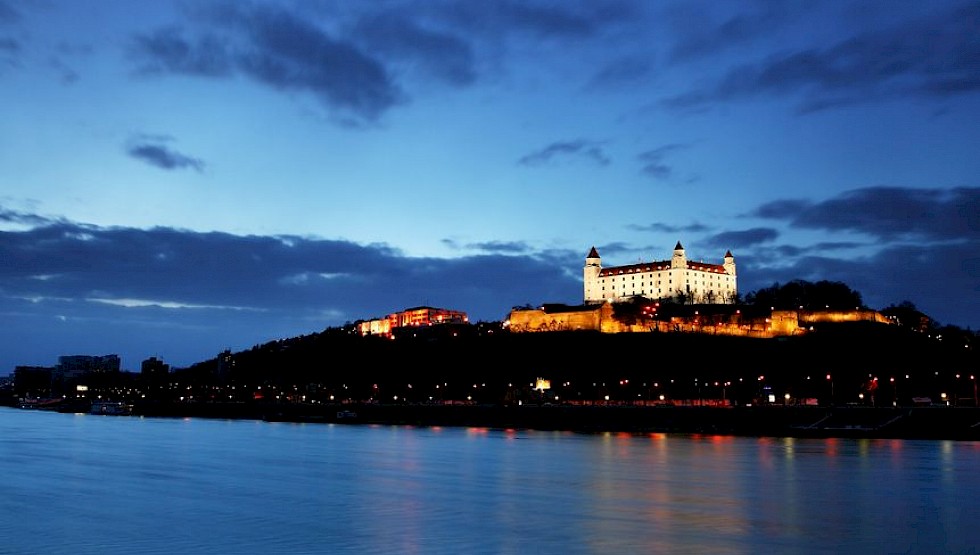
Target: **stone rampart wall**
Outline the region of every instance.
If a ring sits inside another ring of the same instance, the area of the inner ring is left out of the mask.
[[[611,303],[605,303],[599,306],[573,311],[549,313],[539,309],[512,311],[509,319],[511,332],[531,332],[585,330],[598,330],[604,333],[653,332],[699,333],[761,338],[796,335],[806,333],[808,325],[816,323],[869,321],[888,324],[892,322],[876,311],[869,310],[847,311],[773,311],[768,318],[746,319],[739,316],[725,317],[714,316],[674,317],[669,320],[653,320],[630,324],[623,323],[614,317]]]

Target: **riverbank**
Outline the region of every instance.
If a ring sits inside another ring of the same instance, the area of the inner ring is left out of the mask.
[[[938,439],[980,441],[980,409],[969,407],[905,407],[901,408],[782,406],[720,407],[665,406],[657,407],[617,406],[550,406],[354,404],[334,405],[273,404],[135,405],[133,414],[139,416],[176,417],[243,418],[282,422],[474,427],[514,429],[563,430],[588,433],[609,432],[645,433],[688,433],[750,436],[921,439]]]

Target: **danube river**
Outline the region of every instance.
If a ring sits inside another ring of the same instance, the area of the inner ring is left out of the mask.
[[[980,544],[980,442],[758,438],[720,436],[597,434],[493,429],[278,423],[242,420],[174,419],[61,414],[0,408],[0,474],[4,483],[0,504],[0,554],[177,553],[510,554],[755,553],[851,553],[912,554],[976,553]]]

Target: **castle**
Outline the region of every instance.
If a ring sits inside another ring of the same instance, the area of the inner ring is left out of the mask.
[[[513,333],[534,332],[592,330],[607,333],[636,332],[680,332],[767,338],[802,334],[813,329],[814,324],[866,321],[889,324],[890,320],[876,311],[857,309],[850,311],[770,310],[763,313],[743,314],[738,301],[735,260],[731,252],[727,250],[722,265],[688,261],[683,246],[678,241],[671,260],[603,268],[597,249],[593,246],[586,258],[584,270],[584,304],[580,306],[546,305],[536,308],[514,308],[505,324]],[[624,301],[632,301],[639,297],[651,300],[641,303],[641,312],[633,315],[617,316],[617,309],[632,304]],[[671,300],[669,315],[660,310],[659,300]]]
[[[620,301],[639,296],[654,299],[675,299],[688,304],[730,304],[737,300],[736,268],[734,258],[730,251],[726,252],[722,264],[713,264],[689,261],[682,245],[678,240],[670,260],[658,261],[603,268],[599,254],[594,245],[587,255],[584,268],[584,303],[591,304]]]

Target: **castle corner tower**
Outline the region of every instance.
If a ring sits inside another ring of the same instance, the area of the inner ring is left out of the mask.
[[[584,283],[584,301],[586,304],[597,303],[603,301],[602,295],[598,285],[601,268],[601,259],[594,245],[586,257],[583,273]]]

